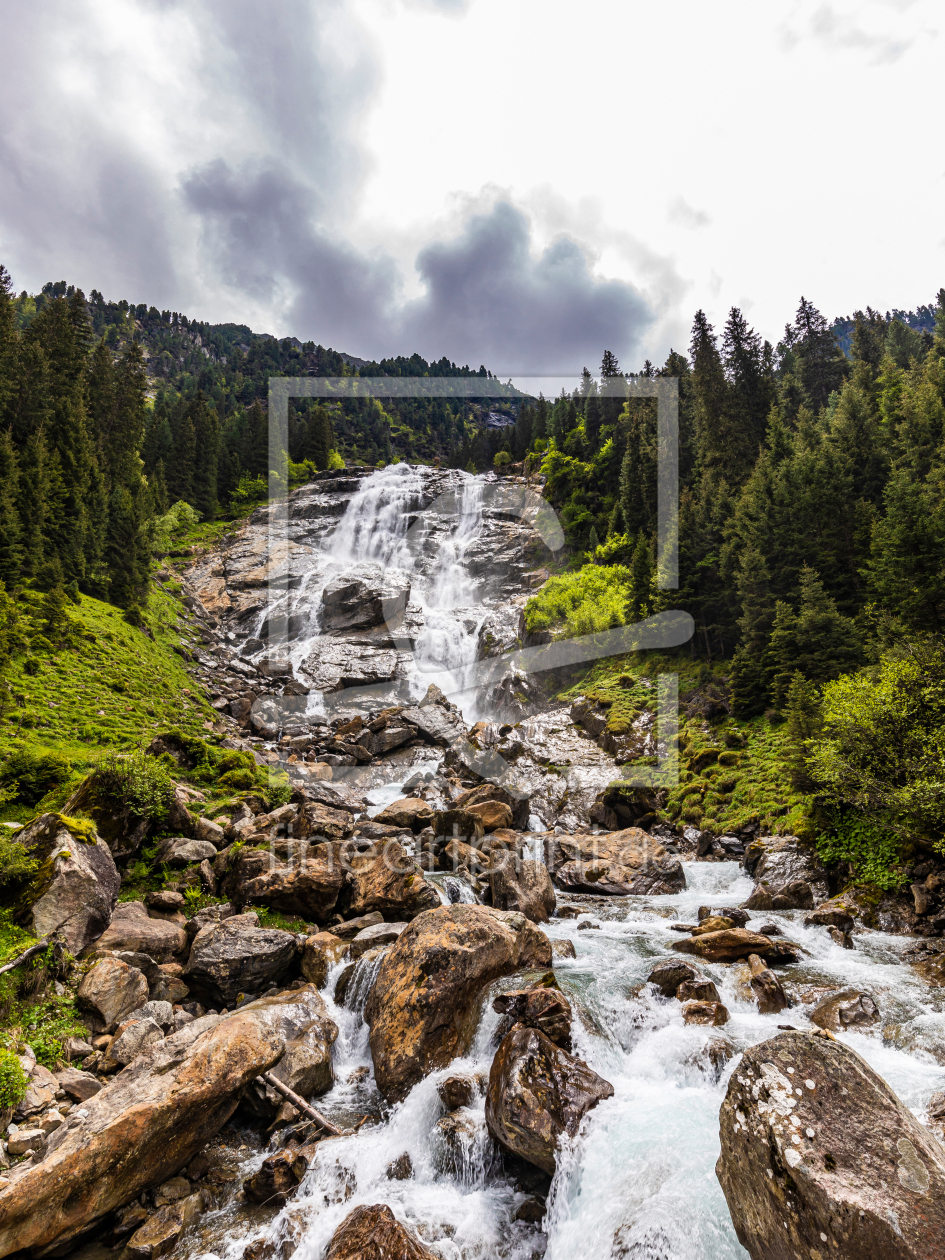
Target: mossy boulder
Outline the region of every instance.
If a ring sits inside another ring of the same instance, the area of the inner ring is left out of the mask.
[[[110,922],[120,886],[120,877],[108,846],[97,833],[91,821],[56,813],[45,813],[17,833],[17,839],[37,865],[29,880],[5,892],[15,920],[41,938],[57,932],[70,952],[77,955],[99,937]]]

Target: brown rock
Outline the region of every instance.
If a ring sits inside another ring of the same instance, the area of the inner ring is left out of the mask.
[[[267,1157],[259,1169],[243,1182],[243,1191],[246,1198],[255,1203],[272,1206],[281,1206],[298,1186],[308,1168],[315,1148],[302,1146],[282,1149]]]
[[[823,903],[810,914],[805,917],[804,922],[806,926],[831,926],[840,928],[843,932],[849,932],[854,926],[855,920],[850,910],[845,904],[829,903]]]
[[[58,1070],[55,1074],[59,1086],[73,1102],[81,1103],[90,1098],[101,1090],[101,1084],[92,1074],[73,1068],[69,1067]]]
[[[334,1082],[331,1049],[338,1035],[337,1025],[330,1019],[324,1000],[314,985],[308,984],[303,987],[264,997],[240,1008],[269,1022],[285,1040],[285,1051],[271,1074],[303,1098],[321,1095],[330,1089]],[[244,1097],[244,1105],[256,1114],[270,1119],[276,1116],[284,1102],[282,1095],[269,1086],[254,1081]]]
[[[552,941],[552,952],[553,958],[559,958],[563,959],[572,958],[576,958],[576,951],[573,942],[568,939],[556,939]]]
[[[332,807],[317,801],[305,801],[294,823],[294,832],[297,837],[310,840],[317,838],[328,840],[342,840],[350,836],[354,829],[353,815],[345,810]]]
[[[455,838],[467,843],[472,847],[478,848],[483,840],[484,830],[482,820],[478,814],[462,809],[454,807],[446,810],[435,811],[431,823],[437,837]]]
[[[273,983],[278,984],[288,977],[296,963],[299,949],[295,936],[285,931],[259,928],[256,914],[243,914],[203,927],[194,939],[185,973],[187,984],[197,996],[213,1005],[232,1007],[241,994],[258,992]]]
[[[319,932],[308,937],[304,943],[301,962],[301,971],[304,978],[313,983],[319,988],[323,988],[326,983],[330,968],[349,954],[350,945],[329,932]]]
[[[169,890],[160,890],[146,894],[144,903],[149,912],[157,912],[161,914],[172,914],[183,910],[186,903],[184,896],[180,892]]]
[[[679,859],[669,854],[657,839],[638,828],[633,827],[603,835],[556,835],[548,838],[549,864],[555,884],[563,890],[610,895],[659,895],[680,892],[685,886],[685,876]]]
[[[426,881],[422,870],[397,841],[379,842],[366,852],[351,857],[346,889],[347,913],[361,915],[374,911],[381,913],[384,917],[407,922],[423,911],[439,905],[439,897],[432,885]]]
[[[725,930],[734,927],[735,923],[731,918],[720,916],[711,915],[699,923],[692,931],[692,936],[704,935],[710,933]]]
[[[720,1003],[720,997],[715,984],[710,980],[698,977],[682,981],[676,992],[677,999],[681,1002],[699,1002]]]
[[[77,1000],[79,1007],[93,1016],[103,1030],[113,1027],[126,1015],[143,1005],[148,999],[148,982],[141,971],[115,958],[107,957],[96,962],[84,976],[77,992]]]
[[[743,909],[756,912],[770,912],[773,908],[773,896],[769,887],[758,884],[748,898],[742,905]]]
[[[467,812],[478,816],[481,820],[485,832],[491,832],[501,828],[510,828],[513,821],[513,813],[509,805],[497,800],[487,800],[465,806]]]
[[[876,1023],[880,1017],[879,1010],[871,997],[854,990],[845,990],[822,1000],[809,1015],[810,1020],[819,1027],[834,1032],[852,1028],[865,1027]]]
[[[422,1244],[415,1235],[397,1220],[387,1205],[374,1205],[355,1208],[345,1219],[334,1234],[324,1260],[437,1260],[435,1254]]]
[[[245,881],[235,894],[241,904],[266,906],[285,914],[300,916],[309,921],[322,921],[332,914],[344,881],[344,873],[341,864],[329,858],[306,858],[289,864],[279,863],[276,867]]]
[[[551,966],[550,941],[523,916],[474,905],[441,906],[414,919],[385,957],[366,1004],[365,1017],[371,1029],[370,1042],[378,1087],[388,1100],[401,1100],[420,1079],[470,1049],[478,1020],[479,999],[486,985],[519,969]]]
[[[938,1260],[945,1255],[945,1151],[862,1058],[843,1044],[821,1034],[783,1032],[775,1038],[747,1049],[731,1080],[720,1112],[721,1152],[716,1169],[739,1241],[752,1256],[773,1260],[820,1256],[846,1260]]]
[[[50,1135],[44,1162],[26,1170],[0,1197],[0,1255],[26,1248],[39,1249],[70,1240],[146,1189],[175,1175],[230,1118],[248,1082],[275,1065],[284,1050],[285,1038],[257,1013],[241,1011],[227,1018],[208,1016],[194,1022],[147,1050],[106,1088],[83,1103]]]
[[[109,926],[95,944],[96,951],[115,950],[126,950],[147,954],[157,963],[170,962],[180,958],[186,952],[187,938],[184,929],[170,922],[150,917],[143,903],[131,901],[119,903],[116,907]]]
[[[750,985],[757,1000],[760,1013],[764,1014],[777,1013],[787,1008],[791,1004],[777,976],[765,965],[757,954],[750,954],[748,960],[751,974]]]
[[[732,961],[742,958],[746,958],[753,953],[763,956],[776,951],[779,947],[767,937],[741,928],[732,928],[674,942],[671,947],[674,951],[697,956],[711,962]]]
[[[647,978],[647,982],[656,986],[664,997],[670,998],[675,996],[678,989],[685,981],[693,981],[697,979],[696,969],[690,964],[681,960],[668,959],[660,962],[655,965]]]
[[[727,1023],[729,1019],[729,1014],[726,1007],[720,1001],[685,1001],[682,1007],[683,1020],[687,1024],[714,1026],[721,1026]]]
[[[383,809],[374,819],[375,823],[409,828],[415,832],[432,823],[434,816],[433,807],[427,802],[419,798],[407,797],[394,802]]]
[[[525,990],[515,990],[502,994],[493,1001],[493,1009],[509,1017],[510,1021],[538,1029],[556,1044],[570,1051],[572,1014],[571,1006],[564,994],[555,987],[536,986]]]
[[[814,909],[814,897],[812,889],[809,883],[799,879],[786,884],[778,888],[772,895],[772,909],[776,910],[805,909]]]
[[[411,1158],[409,1153],[405,1153],[394,1160],[386,1168],[386,1176],[388,1180],[408,1180],[412,1178],[414,1172]]]
[[[490,860],[487,855],[455,838],[449,841],[443,848],[439,861],[439,869],[444,870],[451,870],[455,871],[462,867],[473,873],[489,868]]]
[[[442,1103],[449,1111],[453,1111],[470,1106],[477,1091],[477,1082],[475,1078],[468,1076],[451,1076],[442,1081],[437,1088],[438,1095]]]
[[[348,919],[341,923],[332,924],[330,931],[335,937],[344,941],[350,941],[365,928],[384,922],[384,916],[379,912],[373,911],[366,914]]]
[[[555,1044],[539,1030],[517,1025],[504,1038],[495,1056],[490,1073],[485,1112],[488,1130],[503,1147],[550,1174],[554,1175],[557,1146],[562,1134],[572,1137],[576,1134],[585,1114],[602,1100],[613,1096],[613,1087],[580,1061]]]
[[[123,1260],[157,1260],[173,1251],[185,1231],[201,1213],[201,1195],[195,1194],[180,1201],[161,1207],[130,1237],[122,1254]]]
[[[489,880],[493,907],[500,909],[521,912],[533,922],[542,923],[548,921],[556,906],[556,896],[551,878],[544,863],[519,859],[512,854],[496,852],[493,856]]]

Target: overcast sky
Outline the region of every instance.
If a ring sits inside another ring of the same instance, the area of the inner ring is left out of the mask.
[[[364,357],[418,351],[506,374],[570,372],[597,365],[606,346],[630,369],[687,345],[693,312],[701,305],[718,326],[736,304],[764,335],[775,341],[804,293],[831,318],[869,304],[882,310],[929,302],[945,280],[945,174],[940,101],[945,64],[945,17],[935,0],[817,3],[589,0],[0,0],[0,256],[20,290],[60,278],[106,295],[319,342]]]

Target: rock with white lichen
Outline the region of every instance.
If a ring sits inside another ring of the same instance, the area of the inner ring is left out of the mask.
[[[820,1260],[939,1260],[945,1259],[945,1149],[858,1054],[825,1032],[805,1033],[790,1031],[749,1049],[733,1074],[720,1112],[721,1152],[716,1168],[739,1241],[754,1260],[794,1260],[798,1256]]]

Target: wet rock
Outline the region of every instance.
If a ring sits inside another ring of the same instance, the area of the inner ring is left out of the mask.
[[[794,836],[764,836],[756,838],[747,848],[743,860],[744,866],[757,882],[773,890],[798,882],[804,882],[810,886],[815,899],[822,900],[828,895],[826,872],[815,853]]]
[[[804,922],[806,926],[818,926],[835,927],[844,932],[850,932],[854,926],[854,917],[850,910],[845,904],[834,901],[820,905],[810,914],[805,917]]]
[[[379,912],[386,918],[399,921],[409,921],[425,910],[434,908],[440,904],[438,895],[432,885],[425,880],[422,869],[398,842],[391,840],[373,846],[370,850],[353,856],[350,860],[345,892],[346,912],[353,915],[361,915],[371,912]]]
[[[543,1221],[546,1209],[545,1201],[537,1197],[530,1197],[518,1206],[512,1216],[513,1221],[520,1221],[531,1224],[539,1224]]]
[[[404,1153],[395,1160],[391,1161],[386,1170],[386,1176],[388,1180],[408,1180],[412,1178],[414,1173],[412,1162],[409,1153]]]
[[[667,959],[656,964],[651,971],[647,978],[647,983],[655,985],[664,997],[671,998],[675,996],[681,984],[694,981],[698,978],[698,974],[694,966],[681,960]]]
[[[773,910],[773,895],[770,888],[759,884],[755,888],[746,901],[742,905],[742,909],[756,913],[765,913]]]
[[[179,1202],[168,1204],[158,1209],[128,1240],[123,1255],[123,1260],[157,1260],[174,1250],[187,1228],[198,1218],[202,1210],[202,1202],[200,1194],[193,1194]]]
[[[404,710],[399,719],[416,727],[422,737],[430,743],[442,746],[446,746],[465,736],[465,727],[460,713],[451,707],[446,707],[439,704],[433,704]]]
[[[284,1041],[265,1019],[252,1012],[240,1011],[229,1017],[205,1016],[148,1049],[102,1090],[70,1113],[63,1124],[49,1136],[44,1162],[26,1170],[0,1197],[0,1255],[24,1248],[38,1249],[69,1241],[151,1186],[157,1185],[178,1173],[232,1115],[246,1086],[260,1073],[274,1066],[284,1051]]]
[[[77,993],[77,1002],[79,1007],[90,1014],[102,1031],[114,1026],[125,1016],[148,1001],[148,981],[140,970],[114,958],[102,958],[93,965],[83,978]]]
[[[269,1022],[285,1043],[285,1051],[271,1074],[304,1099],[325,1094],[334,1082],[331,1049],[338,1035],[338,1027],[329,1016],[326,1004],[314,985],[309,985],[262,998],[247,1004],[241,1009]],[[275,1117],[284,1103],[282,1096],[273,1088],[254,1082],[247,1092],[243,1103],[252,1111],[268,1118]]]
[[[501,801],[493,800],[489,800],[478,803],[470,804],[464,807],[467,811],[476,815],[480,818],[485,832],[492,832],[498,829],[507,829],[512,827],[513,821],[513,815],[510,806]]]
[[[160,1207],[168,1203],[178,1202],[188,1197],[191,1192],[191,1186],[187,1177],[177,1176],[166,1181],[156,1188],[154,1192],[155,1198],[155,1206]]]
[[[836,926],[831,926],[827,928],[828,934],[835,943],[846,949],[851,949],[855,948],[853,940],[849,933]]]
[[[698,909],[697,917],[700,927],[708,918],[721,917],[729,919],[734,927],[744,927],[752,916],[742,908],[730,907],[715,909],[708,906],[703,906]]]
[[[267,1157],[259,1169],[242,1183],[244,1195],[250,1202],[270,1206],[281,1206],[298,1186],[309,1166],[314,1147],[303,1147],[284,1148]]]
[[[571,1006],[564,994],[555,987],[546,987],[542,985],[523,990],[513,990],[497,997],[493,1002],[493,1009],[499,1013],[507,1016],[511,1022],[538,1029],[556,1044],[570,1051],[572,1015]]]
[[[945,1137],[945,1092],[936,1092],[930,1097],[927,1107],[927,1115],[929,1124],[940,1138]]]
[[[854,990],[845,990],[822,1000],[809,1015],[810,1020],[819,1027],[831,1031],[841,1031],[851,1028],[868,1027],[878,1022],[880,1015],[878,1007],[870,996]]]
[[[556,907],[556,896],[551,878],[544,863],[518,858],[512,854],[497,851],[492,858],[492,867],[488,875],[492,904],[497,909],[521,912],[533,922],[542,923],[548,921]]]
[[[461,1108],[470,1106],[479,1089],[479,1082],[473,1076],[449,1076],[437,1086],[437,1093],[444,1106],[450,1111],[455,1111]]]
[[[385,917],[379,912],[373,911],[366,914],[349,919],[331,926],[331,933],[337,938],[344,941],[350,941],[363,929],[383,922]]]
[[[170,962],[181,957],[186,952],[187,938],[184,929],[173,923],[160,919],[151,918],[142,902],[130,901],[117,904],[109,925],[96,944],[96,950],[130,951],[146,954],[157,963]]]
[[[408,603],[411,584],[409,574],[400,570],[373,564],[356,565],[350,573],[332,580],[325,588],[322,595],[322,625],[326,631],[366,629],[390,623],[399,623]]]
[[[758,1003],[759,1012],[763,1014],[777,1013],[787,1008],[791,1004],[777,976],[765,965],[757,954],[750,954],[748,960],[751,975],[750,985]]]
[[[728,929],[737,926],[732,918],[716,915],[710,915],[699,922],[698,926],[692,929],[692,935],[696,936]]]
[[[310,641],[311,651],[299,668],[315,690],[331,693],[350,687],[357,687],[393,681],[397,675],[399,666],[398,653],[394,650],[353,644],[335,639],[324,637]]]
[[[576,951],[573,942],[567,939],[556,939],[551,941],[553,958],[565,959],[572,958],[576,958]]]
[[[779,948],[770,938],[743,928],[732,928],[674,942],[671,947],[675,951],[700,957],[709,962],[725,962],[747,957],[753,953],[763,956],[776,952]]]
[[[243,914],[202,928],[195,938],[184,974],[188,985],[197,996],[217,1006],[231,1007],[241,994],[257,992],[271,984],[277,984],[288,978],[297,961],[299,947],[293,934],[284,931],[259,928],[256,914]]]
[[[264,906],[288,915],[297,915],[309,921],[324,921],[334,909],[344,882],[344,873],[341,864],[329,858],[309,857],[289,863],[275,862],[264,872],[242,882],[228,884],[231,894],[241,905]]]
[[[435,1254],[421,1243],[414,1234],[398,1221],[387,1205],[374,1205],[355,1208],[345,1219],[334,1234],[324,1260],[437,1260]]]
[[[717,988],[711,980],[696,976],[681,983],[676,991],[676,998],[683,1003],[695,1001],[700,1002],[719,1003],[720,998]]]
[[[712,1026],[721,1026],[727,1023],[729,1019],[729,1013],[726,1007],[719,1001],[690,1000],[683,1002],[682,1011],[684,1023],[689,1024]]]
[[[550,967],[551,951],[549,939],[519,913],[504,913],[478,905],[441,906],[417,917],[401,935],[383,961],[366,1003],[365,1018],[370,1026],[370,1042],[378,1088],[389,1101],[402,1099],[416,1082],[470,1048],[477,1024],[480,998],[488,983],[522,968]]]
[[[385,807],[373,820],[377,823],[407,828],[416,832],[433,822],[434,814],[433,806],[420,798],[408,797],[396,801]]]
[[[569,891],[614,895],[658,895],[680,892],[685,886],[685,876],[679,859],[669,854],[658,840],[637,827],[606,835],[552,836],[547,843],[547,857],[554,881],[559,888]]]
[[[15,912],[15,918],[40,939],[58,932],[68,950],[77,956],[96,940],[108,926],[117,900],[121,880],[108,846],[88,822],[79,823],[55,813],[45,813],[17,831],[16,839],[37,863],[37,870]]]
[[[748,1049],[732,1078],[720,1112],[721,1152],[716,1169],[740,1243],[755,1257],[833,1256],[840,1260],[928,1260],[945,1236],[945,1151],[862,1058],[843,1044],[821,1034],[786,1032]]]
[[[350,950],[349,943],[328,932],[319,932],[308,937],[304,942],[301,961],[301,973],[305,979],[315,984],[317,988],[322,988],[326,984],[329,971],[335,964],[347,956]]]
[[[435,811],[431,824],[437,837],[456,838],[467,842],[473,847],[479,848],[485,834],[482,821],[478,814],[455,807],[445,810]]]
[[[779,887],[772,897],[772,906],[773,910],[813,909],[814,903],[814,896],[810,883],[799,879]]]
[[[601,1101],[613,1095],[613,1087],[580,1061],[555,1044],[539,1030],[516,1025],[501,1042],[492,1065],[486,1099],[486,1123],[489,1131],[502,1147],[550,1174],[554,1174],[557,1147],[562,1135],[574,1137],[585,1114]]]
[[[404,922],[399,923],[385,923],[375,924],[365,928],[354,937],[350,943],[349,947],[351,959],[357,959],[369,950],[382,946],[393,944],[408,925]]]

